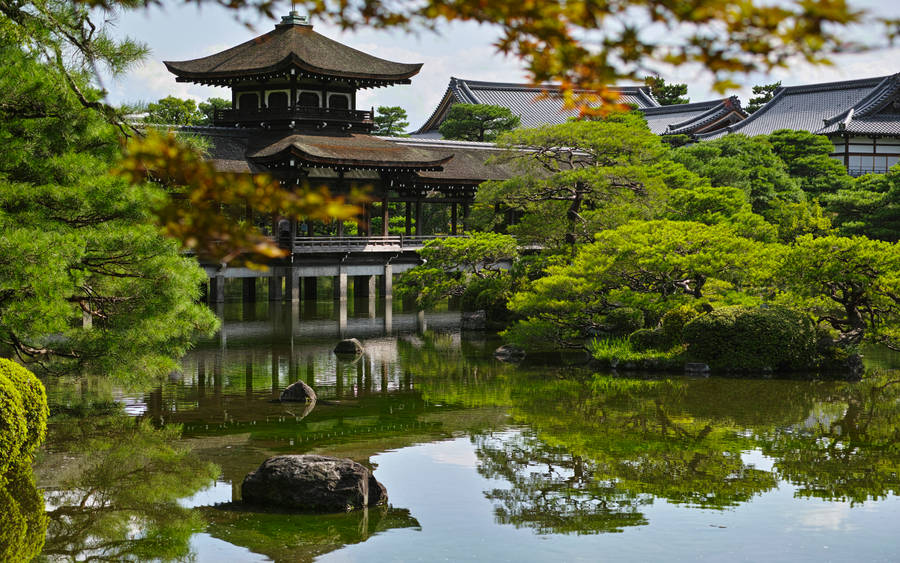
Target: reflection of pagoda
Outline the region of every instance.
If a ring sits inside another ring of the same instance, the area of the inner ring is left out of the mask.
[[[464,218],[477,183],[493,176],[484,169],[484,157],[476,163],[477,171],[462,169],[448,178],[443,170],[458,151],[443,146],[396,142],[371,135],[374,112],[357,108],[357,90],[410,82],[422,65],[387,61],[338,43],[315,32],[307,19],[292,12],[270,32],[235,47],[198,59],[164,63],[179,81],[232,88],[232,109],[216,111],[213,127],[191,128],[211,141],[211,159],[218,170],[243,173],[269,172],[289,186],[306,182],[329,185],[335,193],[346,193],[353,185],[372,186],[375,203],[367,204],[360,234],[389,235],[389,203],[405,203],[406,235],[412,234],[413,205],[415,210],[415,234],[422,234],[422,203],[438,203],[451,206],[450,232],[457,233],[458,204]],[[291,236],[299,232],[323,234],[329,232],[323,225],[290,225]],[[373,207],[380,207],[381,233],[366,232]],[[343,235],[343,225],[339,223],[335,234]],[[462,155],[461,162],[471,160]]]

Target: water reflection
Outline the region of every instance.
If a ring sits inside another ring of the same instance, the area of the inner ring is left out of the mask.
[[[45,506],[41,492],[36,488],[31,470],[26,467],[17,467],[4,475],[0,475],[0,561],[29,561],[41,552],[47,528],[48,520],[44,510]]]
[[[96,415],[65,423],[58,419],[52,427],[46,450],[36,467],[38,480],[44,490],[49,521],[43,554],[51,558],[69,560],[184,559],[191,553],[188,546],[191,535],[203,530],[204,522],[195,512],[181,507],[176,501],[193,493],[212,482],[218,474],[218,469],[175,442],[179,434],[178,427],[155,428],[147,421],[138,421],[122,413]]]
[[[345,305],[326,303],[230,305],[223,308],[224,332],[187,355],[179,372],[163,382],[130,389],[101,380],[49,381],[49,394],[57,418],[36,472],[51,516],[45,555],[77,558],[97,553],[110,558],[178,558],[192,556],[190,538],[199,532],[279,561],[303,560],[400,529],[417,527],[428,507],[420,504],[332,517],[250,513],[234,510],[243,476],[275,453],[319,453],[351,458],[379,470],[371,460],[396,455],[410,446],[469,436],[477,479],[457,485],[478,487],[477,497],[490,502],[495,527],[580,541],[657,525],[655,505],[732,511],[789,488],[800,502],[811,496],[851,511],[856,503],[897,495],[900,482],[900,377],[892,369],[896,357],[879,356],[880,370],[860,383],[682,378],[630,379],[543,366],[510,366],[490,357],[497,341],[455,330],[459,313],[399,311],[367,299]],[[314,409],[274,401],[285,387],[300,379],[314,388],[320,400]],[[342,361],[331,353],[338,338],[360,337],[367,352],[355,361]],[[182,502],[216,478],[200,506]],[[138,417],[98,416],[92,409],[123,409]],[[404,498],[405,481],[385,484]],[[584,548],[573,542],[568,553]]]

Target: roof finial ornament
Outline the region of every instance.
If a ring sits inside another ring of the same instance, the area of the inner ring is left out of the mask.
[[[288,27],[296,25],[311,27],[310,19],[308,15],[300,15],[295,9],[296,0],[292,0],[292,8],[287,16],[283,16],[280,23],[275,26],[278,27]]]

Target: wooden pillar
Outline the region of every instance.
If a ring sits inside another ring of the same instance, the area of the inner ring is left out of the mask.
[[[422,200],[420,196],[415,203],[415,236],[422,236]]]
[[[382,200],[381,216],[382,220],[382,236],[389,236],[389,198],[388,194],[385,194]]]
[[[468,221],[470,210],[469,203],[462,203],[463,218],[461,232],[464,233],[468,230]]]
[[[363,205],[363,216],[360,222],[359,232],[361,236],[371,236],[371,203],[368,202]]]
[[[296,69],[291,68],[291,76],[290,99],[288,107],[292,112],[296,108],[297,96],[297,82]]]
[[[455,202],[451,204],[451,235],[457,235],[457,205]]]
[[[411,212],[411,202],[406,200],[405,205],[405,233],[407,236],[411,235],[411,225],[412,221]]]

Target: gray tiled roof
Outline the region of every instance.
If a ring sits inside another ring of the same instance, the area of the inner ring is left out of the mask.
[[[717,121],[735,112],[740,116],[735,119],[744,118],[746,115],[741,108],[739,100],[735,97],[723,99],[642,109],[645,118],[651,131],[656,134],[691,134],[713,124]]]
[[[451,106],[455,103],[482,104],[496,105],[508,108],[520,118],[522,127],[535,127],[543,125],[564,123],[570,118],[578,115],[578,109],[563,109],[561,98],[553,93],[555,86],[547,85],[542,87],[524,84],[476,81],[451,77],[447,91],[436,109],[423,126],[413,134],[423,134],[437,129]],[[639,108],[658,107],[658,103],[650,94],[647,86],[626,86],[610,88],[619,93],[621,103],[632,104]],[[540,95],[548,94],[545,98]]]
[[[779,88],[772,99],[759,110],[743,121],[731,127],[727,130],[700,136],[704,138],[714,138],[731,132],[744,134],[749,136],[769,134],[778,129],[790,129],[817,132],[822,129],[826,121],[845,112],[872,94],[874,90],[889,77],[877,77],[875,78]]]
[[[710,109],[718,106],[721,100],[714,100],[709,102],[701,102],[697,103],[673,105],[642,109],[645,118],[651,131],[656,134],[661,134],[665,133],[671,123],[675,121],[680,121],[692,119],[703,114]]]

